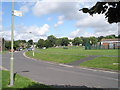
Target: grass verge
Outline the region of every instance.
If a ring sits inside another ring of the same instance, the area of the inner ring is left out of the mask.
[[[26,55],[29,57],[33,58],[38,59],[46,61],[50,61],[60,63],[69,63],[74,61],[79,60],[83,58],[85,58],[85,56],[73,55],[69,55],[59,54],[45,53],[36,53],[35,51],[35,56],[33,57],[32,55],[32,51],[28,51],[27,53],[26,51]]]
[[[21,76],[17,74],[15,78],[14,86],[10,87],[8,86],[9,82],[9,71],[2,71],[2,90],[3,90],[8,88],[9,90],[11,88],[12,90],[12,88],[16,89],[20,88],[24,89],[25,88],[51,88],[47,86],[33,81],[25,77]]]
[[[118,68],[119,64],[118,66],[119,61],[118,63],[118,57],[98,57],[92,60],[87,61],[80,64],[80,66],[89,67],[94,68],[98,68],[112,70],[118,70],[116,71],[120,70],[119,66]]]

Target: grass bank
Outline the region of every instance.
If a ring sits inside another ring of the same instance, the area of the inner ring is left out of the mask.
[[[51,88],[47,86],[33,81],[25,77],[21,76],[17,74],[15,78],[14,86],[10,87],[8,86],[9,82],[9,71],[2,71],[2,90],[6,89],[6,88],[10,89],[11,88],[17,89],[20,88],[24,89],[25,88]]]
[[[42,53],[49,54],[62,54],[66,55],[64,54],[75,55],[79,55],[83,56],[88,55],[107,55],[118,56],[118,52],[120,52],[120,50],[116,49],[110,50],[106,50],[108,49],[104,50],[103,49],[99,50],[98,49],[96,50],[84,50],[84,49],[80,47],[81,48],[77,47],[76,48],[74,47],[72,48],[67,49],[59,48],[55,48],[41,49],[36,49]]]
[[[61,63],[69,63],[74,61],[79,60],[83,58],[85,58],[85,56],[71,55],[58,54],[48,53],[39,53],[35,52],[35,56],[33,58],[32,53],[32,51],[28,51],[27,53],[26,51],[26,55],[32,58],[39,59],[41,60],[54,62]]]
[[[120,70],[120,67],[118,67],[119,65],[118,66],[119,61],[118,63],[118,57],[98,57],[92,60],[87,61],[80,64],[80,66],[89,67],[94,68],[98,68],[112,70]]]

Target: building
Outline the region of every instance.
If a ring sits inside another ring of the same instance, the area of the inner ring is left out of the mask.
[[[102,39],[101,42],[101,48],[106,49],[120,49],[120,38],[116,38],[114,39]]]

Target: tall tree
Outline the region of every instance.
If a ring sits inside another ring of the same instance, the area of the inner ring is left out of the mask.
[[[105,14],[105,18],[107,18],[109,23],[116,23],[120,22],[120,1],[118,2],[98,2],[93,6],[90,8],[83,8],[79,10],[84,12],[82,13],[89,13],[91,15],[98,13],[99,14]]]
[[[48,46],[53,47],[54,46],[56,41],[56,37],[52,35],[48,36],[47,39],[49,41],[47,41],[50,45]]]
[[[74,44],[72,45],[78,45],[82,44],[82,39],[78,37],[76,37],[74,38],[72,43]]]
[[[90,37],[89,39],[90,41],[91,46],[92,45],[96,45],[98,41],[96,37]]]
[[[45,46],[45,41],[43,39],[39,39],[37,45],[38,48],[41,48]]]
[[[29,40],[28,43],[31,45],[33,45],[33,40]]]
[[[69,39],[67,37],[63,37],[62,39],[61,37],[61,46],[68,46],[69,42]]]

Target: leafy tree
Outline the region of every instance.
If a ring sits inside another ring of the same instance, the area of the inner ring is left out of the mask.
[[[67,37],[63,37],[62,39],[61,37],[61,46],[68,46],[69,42],[69,39]]]
[[[61,46],[61,38],[57,38],[55,44],[57,46]]]
[[[100,42],[104,37],[105,36],[102,36],[98,37],[98,42]]]
[[[74,46],[75,45],[79,45],[82,44],[82,39],[78,37],[75,37],[72,42]]]
[[[44,44],[45,42],[44,46],[47,48],[51,47],[50,41],[46,40],[45,40]]]
[[[5,41],[5,48],[8,50],[10,50],[11,46],[11,41]]]
[[[28,44],[33,45],[33,40],[29,40],[28,43]]]
[[[39,39],[37,45],[37,47],[41,48],[45,46],[45,41],[43,39]]]
[[[97,39],[96,37],[91,37],[88,39],[92,42],[89,43],[92,45],[96,45],[98,40]]]
[[[98,2],[93,6],[89,9],[90,8],[83,8],[79,10],[84,12],[82,13],[88,13],[93,16],[93,14],[97,14],[95,13],[101,14],[105,14],[106,17],[104,18],[107,18],[109,23],[116,23],[120,22],[120,1],[118,2]]]
[[[118,38],[120,38],[120,34],[119,33]]]
[[[114,39],[116,37],[112,35],[109,35],[104,38],[106,39]]]
[[[54,46],[56,41],[56,37],[52,35],[51,35],[47,37],[47,41],[48,39],[47,43],[49,43],[49,46],[52,47]]]

